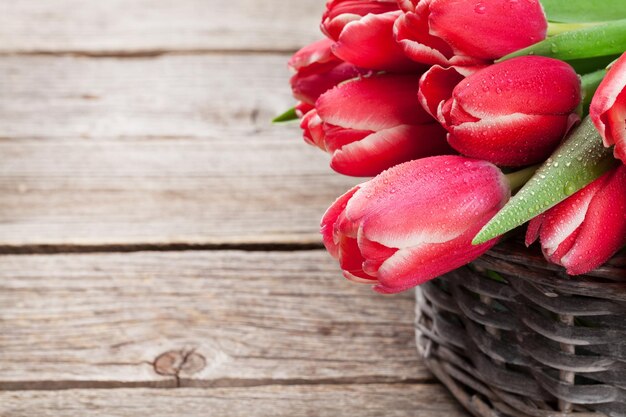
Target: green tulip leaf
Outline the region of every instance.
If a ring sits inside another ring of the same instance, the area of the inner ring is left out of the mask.
[[[601,2],[590,0],[540,0],[549,21],[556,22],[598,22],[611,20],[626,19],[626,1],[622,0],[602,0]]]
[[[562,33],[530,46],[512,53],[496,61],[499,62],[516,57],[528,55],[538,55],[550,57],[566,61],[620,54],[626,51],[626,18],[594,26]]]
[[[584,187],[616,165],[618,161],[613,158],[612,150],[604,147],[601,136],[588,116],[572,133],[568,138],[536,172],[533,176],[524,186],[483,228],[474,239],[472,243],[477,244],[483,243],[516,228],[549,209]]]
[[[272,120],[272,123],[282,123],[287,122],[298,119],[298,117],[296,113],[295,107],[292,107],[280,115],[276,117]]]

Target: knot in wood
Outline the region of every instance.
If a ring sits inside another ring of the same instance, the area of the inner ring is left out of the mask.
[[[176,351],[172,350],[159,355],[154,362],[154,368],[157,373],[161,375],[178,376],[182,373],[189,375],[197,372],[203,369],[206,365],[206,359],[200,354],[193,351],[186,352],[184,351]]]

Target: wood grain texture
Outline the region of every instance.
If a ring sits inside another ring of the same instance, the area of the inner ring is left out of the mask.
[[[358,383],[420,381],[430,378],[415,352],[413,321],[413,292],[390,297],[375,294],[366,286],[356,285],[343,279],[336,263],[323,251],[284,252],[190,251],[186,252],[142,252],[129,254],[21,255],[0,256],[0,389],[53,389],[79,387],[153,386],[160,387],[248,386],[269,384]],[[155,371],[154,360],[165,352],[193,353],[196,357],[180,362],[164,360],[159,361],[161,375]]]
[[[164,244],[229,244],[272,243],[307,244],[319,242],[319,220],[328,205],[356,181],[329,173],[323,156],[297,142],[285,131],[279,137],[259,143],[256,138],[216,141],[177,140],[138,140],[103,142],[72,140],[51,142],[22,140],[0,142],[3,163],[0,168],[0,244],[3,248],[31,245],[73,245],[78,246]]]
[[[34,57],[7,57],[0,59],[0,79],[6,79],[0,99],[0,148],[3,162],[0,166],[0,244],[4,249],[32,245],[80,246],[189,244],[194,245],[275,243],[280,244],[319,244],[318,221],[333,199],[361,180],[339,176],[328,168],[328,155],[303,143],[298,126],[270,126],[269,119],[292,103],[286,82],[285,56],[251,56],[175,56],[136,60]]]
[[[174,1],[152,0],[16,0],[1,2],[0,7],[0,52],[86,52],[90,54],[125,54],[170,51],[216,50],[221,51],[244,50],[290,50],[295,49],[321,36],[318,28],[324,6],[324,0],[298,0],[294,3],[279,1],[266,1],[261,3],[251,0],[178,0]]]
[[[14,417],[48,416],[61,417],[72,417],[86,413],[93,417],[124,417],[142,415],[154,417],[170,417],[176,415],[194,416],[247,417],[353,417],[459,417],[468,416],[452,400],[442,387],[435,385],[411,384],[375,384],[367,385],[277,386],[246,388],[184,389],[171,390],[155,389],[79,390],[45,392],[39,391],[10,392],[0,393],[0,415]]]
[[[190,55],[132,59],[32,56],[9,56],[0,58],[0,138],[76,138],[100,140],[104,139],[138,137],[179,139],[191,137],[226,140],[243,149],[246,139],[257,142],[286,138],[285,142],[302,143],[297,127],[289,130],[283,126],[270,126],[270,120],[295,104],[288,83],[290,74],[287,68],[288,55],[277,54],[218,55]]]
[[[60,140],[56,141],[18,140],[0,141],[0,152],[3,156],[0,172],[0,246],[6,252],[31,245],[72,246],[177,245],[320,244],[319,221],[327,206],[357,181],[329,173],[324,156],[300,143],[292,129],[261,141],[257,137],[225,139],[217,141],[149,139],[145,140],[103,141]]]
[[[302,144],[298,127],[271,127],[267,121],[293,104],[287,84],[287,54],[320,37],[318,27],[324,0],[254,2],[250,0],[14,0],[0,5],[0,251],[110,251],[237,246],[319,246],[318,218],[335,197],[359,181],[330,173],[327,156]],[[341,279],[337,264],[320,250],[293,252],[191,251],[0,256],[0,417],[43,416],[274,416],[455,417],[464,415],[418,360],[414,345],[412,294],[386,298]]]

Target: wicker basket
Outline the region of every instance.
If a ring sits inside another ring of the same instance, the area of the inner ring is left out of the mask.
[[[521,242],[514,240],[501,244],[468,266],[419,287],[417,294],[417,345],[429,368],[474,416],[557,417],[626,416],[626,253],[617,254],[609,263],[587,275],[573,278],[566,275],[561,268],[546,262],[540,252],[526,249]]]

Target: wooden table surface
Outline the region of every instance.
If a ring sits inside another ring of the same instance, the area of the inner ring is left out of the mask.
[[[231,0],[13,0],[0,4],[0,333],[0,417],[37,416],[382,416],[459,417],[465,415],[419,361],[414,346],[412,292],[386,298],[342,279],[337,266],[321,248],[317,223],[327,205],[357,181],[331,173],[326,155],[303,144],[297,126],[274,127],[267,121],[292,104],[285,61],[296,48],[319,37],[317,27],[324,0],[273,1]]]

